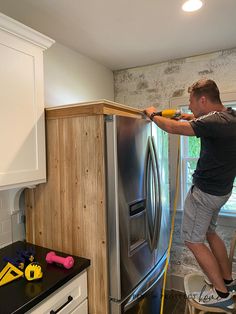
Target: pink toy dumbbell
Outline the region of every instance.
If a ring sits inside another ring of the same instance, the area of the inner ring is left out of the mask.
[[[66,258],[58,256],[57,256],[55,252],[51,251],[46,255],[46,259],[47,263],[51,264],[51,263],[55,262],[63,265],[66,269],[70,269],[74,265],[74,261],[73,257],[69,256],[65,257]]]

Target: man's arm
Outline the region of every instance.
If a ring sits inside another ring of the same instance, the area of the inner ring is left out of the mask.
[[[195,118],[193,114],[183,113],[182,113],[180,117],[181,118],[177,120],[183,120],[181,119],[189,121],[194,119]]]
[[[171,119],[159,116],[154,116],[153,119],[154,122],[163,130],[167,132],[172,134],[176,134],[190,136],[195,136],[194,130],[189,122],[178,121]],[[150,107],[146,109],[145,108],[144,112],[149,118],[151,114],[157,110],[153,107]]]

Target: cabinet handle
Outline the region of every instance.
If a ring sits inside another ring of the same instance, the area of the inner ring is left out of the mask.
[[[50,314],[55,314],[62,310],[63,308],[73,300],[73,297],[72,296],[68,296],[68,300],[60,307],[55,311],[53,310],[50,311]]]

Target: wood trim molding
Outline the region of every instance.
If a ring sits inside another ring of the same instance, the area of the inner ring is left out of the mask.
[[[77,116],[102,115],[111,115],[113,114],[133,117],[142,119],[144,116],[143,112],[139,109],[123,105],[113,102],[105,100],[100,100],[98,101],[89,102],[83,103],[74,104],[63,106],[51,107],[45,109],[46,113],[46,119],[50,119],[65,118]]]
[[[44,50],[48,48],[53,44],[56,42],[52,39],[42,34],[23,24],[1,13],[0,14],[0,29],[1,29],[9,33],[17,36],[40,47]]]

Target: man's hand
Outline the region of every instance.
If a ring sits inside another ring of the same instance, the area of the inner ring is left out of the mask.
[[[152,113],[157,111],[158,110],[154,107],[153,106],[146,108],[144,111],[144,112],[149,118]]]

